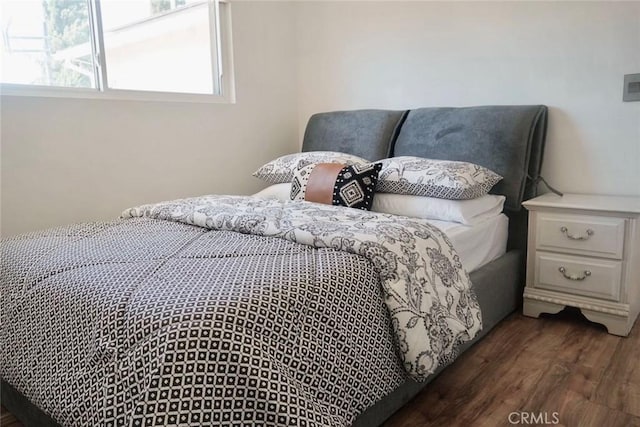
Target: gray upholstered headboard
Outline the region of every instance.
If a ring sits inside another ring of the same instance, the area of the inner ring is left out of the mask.
[[[534,106],[487,106],[460,108],[425,108],[410,111],[403,124],[393,149],[393,156],[402,156],[406,155],[430,158],[471,162],[486,167],[503,176],[503,180],[496,185],[492,193],[506,195],[505,209],[519,211],[522,201],[535,195],[536,187],[534,183],[540,172],[546,132],[546,119],[547,107],[539,105]]]
[[[383,159],[391,156],[391,150],[407,111],[375,110],[356,110],[354,111],[339,111],[315,114],[310,118],[306,128],[303,142],[302,151],[334,151],[350,153],[373,161]]]
[[[504,179],[494,187],[492,193],[506,195],[505,210],[519,211],[523,200],[537,195],[535,181],[539,176],[545,143],[547,107],[540,105],[524,106],[486,106],[459,108],[425,108],[408,111],[367,110],[343,111],[316,114],[309,119],[303,142],[302,151],[328,150],[351,153],[371,160],[378,160],[385,157],[407,155],[438,159],[466,161],[482,165],[502,175]]]

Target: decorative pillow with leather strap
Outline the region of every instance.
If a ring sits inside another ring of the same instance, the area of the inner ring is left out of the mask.
[[[360,165],[348,165],[332,163],[318,163],[303,166],[294,171],[290,196],[291,200],[304,200],[314,202],[348,207],[366,210],[370,210],[372,205],[379,172],[382,166],[380,163],[375,163]]]

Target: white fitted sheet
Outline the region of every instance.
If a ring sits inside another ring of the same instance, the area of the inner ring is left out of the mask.
[[[464,268],[469,272],[474,271],[505,254],[506,250],[508,234],[508,216],[501,214],[473,225],[464,225],[459,223],[434,220],[429,220],[428,222],[438,227],[448,236],[459,255]]]

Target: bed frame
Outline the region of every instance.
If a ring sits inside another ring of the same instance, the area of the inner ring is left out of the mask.
[[[539,177],[545,142],[547,122],[547,107],[540,105],[530,106],[489,106],[458,108],[426,108],[407,111],[373,110],[342,111],[316,114],[310,118],[304,136],[302,151],[326,150],[346,152],[372,160],[405,155],[472,162],[486,167],[505,177],[491,192],[506,195],[505,212],[510,218],[507,254],[471,273],[471,280],[482,310],[484,328],[476,338],[462,346],[461,353],[478,341],[498,323],[520,305],[524,283],[524,254],[526,246],[526,214],[521,208],[522,201],[537,195],[536,183]],[[380,425],[414,396],[446,367],[441,367],[422,384],[409,380],[360,415],[353,426],[371,426]],[[27,426],[59,426],[56,422],[3,380],[1,392],[1,403]]]
[[[487,167],[503,176],[503,180],[493,188],[492,193],[506,195],[505,212],[509,218],[509,238],[506,254],[470,274],[472,285],[478,298],[483,317],[483,329],[477,337],[461,347],[460,354],[481,339],[497,324],[521,305],[524,282],[524,268],[527,231],[527,217],[521,206],[522,201],[537,195],[537,185],[543,157],[547,124],[547,108],[541,105],[525,106],[487,106],[460,108],[426,108],[407,111],[365,110],[320,113],[311,117],[305,132],[302,151],[328,150],[346,152],[372,160],[393,156],[417,156],[429,158],[472,162]],[[413,397],[443,370],[443,365],[422,384],[409,380],[360,415],[353,425],[362,427],[380,425]]]

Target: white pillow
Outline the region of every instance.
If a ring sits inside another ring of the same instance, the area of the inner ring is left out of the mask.
[[[281,183],[272,185],[254,194],[253,196],[256,197],[268,199],[275,199],[283,201],[290,200],[291,186],[291,182]]]
[[[369,163],[369,161],[357,156],[345,153],[329,151],[311,151],[298,153],[282,156],[265,164],[253,173],[253,176],[269,183],[274,184],[286,182],[291,182],[295,170],[312,163],[338,163],[346,165],[363,164]]]
[[[468,200],[453,200],[430,197],[388,193],[376,193],[371,211],[386,213],[411,217],[461,223],[467,225],[472,225],[491,217],[499,215],[502,211],[506,196],[498,195],[487,195]]]
[[[376,193],[371,210],[376,212],[387,213],[411,217],[461,223],[467,225],[473,225],[491,217],[497,216],[502,212],[505,199],[503,195],[486,195],[472,200],[452,200],[410,195],[387,193]],[[290,200],[291,183],[282,183],[270,186],[255,194],[254,197],[272,198],[284,201]]]

